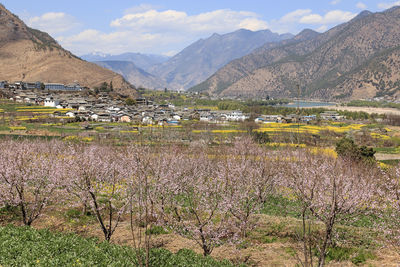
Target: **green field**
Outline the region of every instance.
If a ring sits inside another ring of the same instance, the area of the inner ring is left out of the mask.
[[[132,248],[115,245],[105,242],[100,242],[96,239],[86,239],[74,234],[69,234],[53,233],[47,230],[37,230],[27,227],[17,227],[11,225],[4,227],[0,227],[0,266],[109,266],[137,266],[138,264],[135,252]],[[231,267],[235,266],[228,261],[217,261],[209,257],[204,257],[186,249],[180,250],[178,253],[174,254],[164,249],[152,249],[150,253],[150,266],[184,267]]]

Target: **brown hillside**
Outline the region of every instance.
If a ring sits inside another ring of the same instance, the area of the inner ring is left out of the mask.
[[[396,7],[384,12],[376,13],[364,12],[349,22],[338,26],[322,34],[302,38],[303,33],[290,40],[275,47],[266,47],[227,65],[203,83],[192,89],[199,91],[206,91],[216,94],[228,96],[261,97],[268,95],[278,97],[297,97],[296,83],[301,83],[303,97],[330,99],[363,98],[385,95],[394,95],[400,88],[400,80],[396,74],[398,70],[397,49],[400,39],[400,8]]]
[[[93,87],[101,85],[104,82],[113,82],[113,87],[124,93],[131,94],[135,92],[130,84],[125,81],[123,77],[111,71],[98,66],[95,64],[84,61],[78,58],[68,51],[64,50],[53,38],[46,33],[29,28],[19,18],[8,11],[4,6],[0,5],[0,80],[17,81],[29,81],[33,82],[37,81],[61,83],[69,84],[75,81],[79,82],[82,86]]]

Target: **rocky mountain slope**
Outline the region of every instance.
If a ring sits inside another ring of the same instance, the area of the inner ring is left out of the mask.
[[[352,20],[336,27],[322,34],[318,34],[308,30],[304,31],[291,40],[284,41],[278,44],[268,44],[248,55],[232,62],[221,69],[204,82],[192,88],[193,91],[206,91],[212,94],[228,96],[263,97],[267,95],[279,97],[289,97],[297,96],[296,84],[301,84],[301,94],[305,97],[331,99],[372,97],[376,95],[397,94],[400,83],[397,73],[398,69],[398,49],[400,38],[400,7],[395,7],[384,12],[376,13],[364,11]]]
[[[133,62],[129,61],[99,61],[94,63],[100,66],[111,70],[117,73],[122,75],[128,81],[132,84],[135,84],[137,88],[143,87],[144,88],[159,90],[167,87],[167,85],[164,81],[157,77],[137,67]]]
[[[0,80],[17,81],[33,81],[52,82],[68,84],[77,81],[83,86],[93,87],[101,85],[104,82],[112,82],[115,89],[128,94],[136,93],[131,85],[120,75],[91,63],[81,60],[68,51],[64,49],[50,36],[46,33],[27,27],[24,22],[7,10],[4,6],[0,4]]]
[[[127,61],[132,62],[139,68],[144,70],[148,72],[150,68],[157,64],[161,64],[167,61],[169,57],[161,55],[152,54],[132,53],[125,53],[117,55],[106,54],[100,53],[93,53],[81,56],[82,59],[90,62],[109,61]]]
[[[268,42],[277,42],[294,37],[290,34],[279,35],[268,30],[254,32],[247,30],[239,30],[232,33],[222,35],[216,34],[207,39],[202,39],[189,46],[166,62],[155,66],[149,70],[150,73],[163,79],[169,84],[169,88],[174,89],[186,89],[203,81],[220,68],[234,59],[239,58],[249,53],[253,50],[263,45]]]

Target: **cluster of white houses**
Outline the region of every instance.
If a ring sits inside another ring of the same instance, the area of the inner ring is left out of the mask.
[[[116,121],[129,122],[134,122],[148,124],[179,124],[181,120],[197,120],[210,123],[222,123],[230,121],[236,122],[248,120],[250,116],[239,111],[224,111],[204,109],[191,109],[184,107],[178,108],[171,104],[158,105],[144,98],[136,98],[136,105],[131,106],[127,105],[123,99],[113,99],[106,93],[101,93],[96,96],[88,96],[80,92],[79,84],[70,85],[70,92],[56,93],[51,94],[48,90],[34,90],[12,89],[14,87],[7,87],[12,90],[6,90],[11,94],[10,99],[21,103],[47,106],[62,109],[68,108],[72,110],[65,115],[81,120],[86,120],[108,122]],[[276,115],[261,115],[255,119],[255,123],[269,123],[273,122],[282,123],[299,122],[297,121],[308,122],[318,119],[316,115],[304,116],[300,116],[293,114],[288,116]],[[334,111],[330,111],[319,114],[320,118],[326,120],[340,120],[345,118]],[[50,90],[57,90],[67,91],[65,85],[57,84],[43,84]],[[11,86],[22,86],[19,82]],[[34,86],[27,83],[22,88],[28,88],[25,86]],[[6,82],[0,82],[0,87]],[[36,83],[36,86],[41,83]]]
[[[243,121],[250,117],[240,111],[213,111],[206,109],[191,109],[183,107],[178,108],[171,104],[166,104],[158,105],[141,97],[136,99],[136,105],[131,106],[127,105],[124,100],[120,99],[119,100],[113,99],[106,93],[100,93],[97,97],[93,96],[82,96],[80,92],[57,94],[51,94],[46,91],[12,90],[13,96],[9,98],[16,102],[28,104],[39,105],[61,109],[72,109],[65,115],[73,119],[107,122],[113,122],[117,121],[126,122],[134,122],[148,124],[167,124],[174,125],[178,124],[183,120],[197,120],[215,123],[230,121]]]
[[[257,123],[281,123],[302,122],[306,122],[306,123],[317,120],[317,115],[312,115],[300,116],[296,114],[291,114],[286,116],[278,115],[262,115],[256,118],[255,121]],[[335,111],[325,111],[327,112],[320,113],[319,116],[322,120],[339,121],[344,119],[346,118]]]

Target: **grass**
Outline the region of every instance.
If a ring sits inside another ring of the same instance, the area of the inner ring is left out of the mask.
[[[328,249],[326,258],[326,262],[328,263],[332,261],[351,261],[353,264],[358,265],[365,263],[367,260],[371,259],[375,259],[376,257],[372,252],[363,248],[354,248],[338,247],[339,246]],[[319,257],[319,254],[315,249],[315,256]]]
[[[63,216],[67,222],[68,223],[73,226],[78,226],[83,227],[85,228],[88,224],[92,224],[96,222],[96,218],[89,212],[85,214],[83,214],[82,210],[76,209],[68,209],[63,215]]]
[[[269,196],[264,206],[260,212],[264,215],[281,218],[278,220],[273,222],[269,220],[268,224],[264,225],[263,229],[259,229],[259,232],[254,232],[255,239],[264,243],[268,240],[263,240],[264,237],[290,238],[294,238],[298,229],[300,223],[301,215],[299,211],[301,210],[299,201],[290,200],[278,195],[276,196]],[[374,239],[377,235],[374,230],[378,217],[372,213],[365,214],[361,213],[353,216],[339,217],[337,218],[338,222],[336,226],[338,234],[338,241],[343,240],[351,240],[348,244],[353,246],[374,247],[378,246]],[[317,228],[322,227],[322,225],[317,227]]]
[[[399,165],[400,161],[399,159],[395,159],[397,160],[382,160],[378,161],[388,165],[392,166],[396,166]]]
[[[154,225],[149,229],[145,231],[147,232],[144,232],[148,235],[156,235],[169,234],[170,232],[163,227],[161,226]]]
[[[0,227],[0,265],[3,266],[137,266],[137,259],[132,248],[128,247],[115,245],[105,242],[98,242],[98,240],[93,238],[83,238],[75,234],[69,234],[53,233],[47,230],[37,230],[27,227],[17,227],[10,225],[5,227]],[[227,267],[234,266],[230,261],[217,261],[210,257],[204,257],[190,250],[184,249],[175,254],[163,249],[152,249],[150,252],[150,266],[188,266],[199,267],[216,266]]]
[[[300,204],[299,202],[293,201],[280,196],[272,196],[272,195],[267,198],[263,208],[261,209],[261,213],[264,214],[272,216],[278,216],[300,218],[301,214],[296,210],[299,210]]]
[[[378,152],[376,153],[391,154],[399,154],[400,152],[400,147],[376,147],[378,148],[374,148],[374,151]]]

